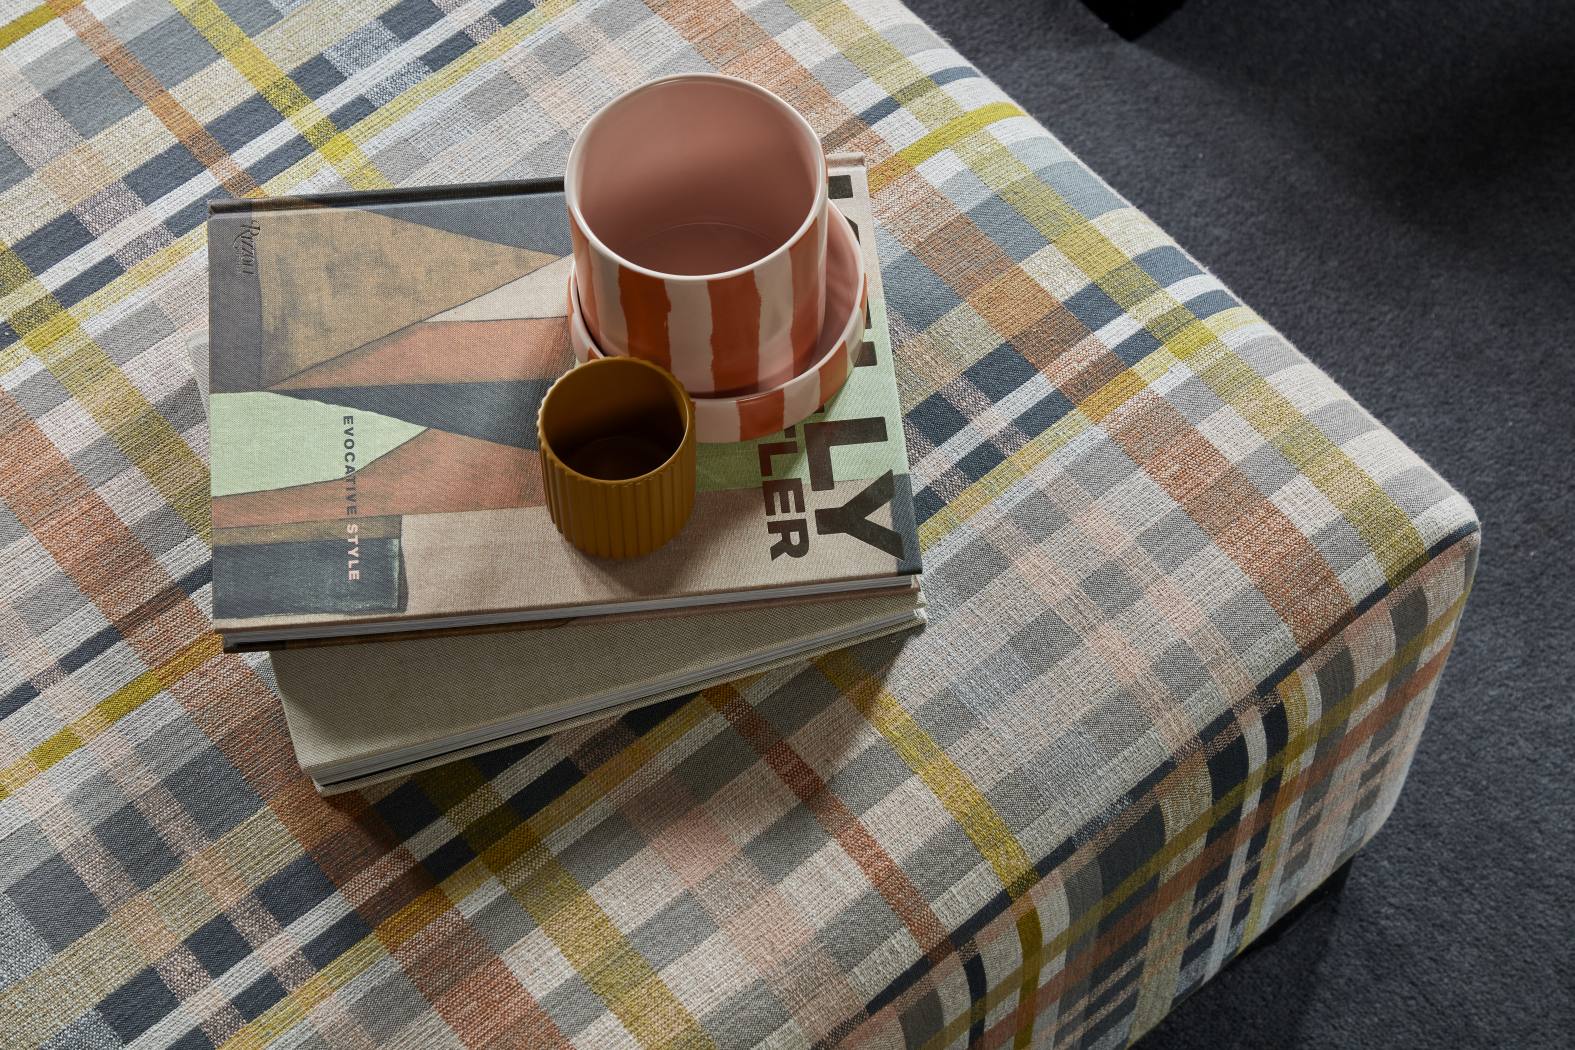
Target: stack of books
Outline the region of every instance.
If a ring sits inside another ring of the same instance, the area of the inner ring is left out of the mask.
[[[210,410],[214,622],[227,650],[268,650],[300,764],[323,793],[345,790],[624,711],[923,623],[920,564],[903,431],[862,158],[832,157],[831,198],[856,227],[870,280],[865,338],[844,388],[810,419],[758,440],[700,446],[695,512],[677,538],[650,556],[620,562],[581,555],[556,532],[544,505],[536,441],[536,410],[549,384],[571,366],[565,290],[572,263],[561,181],[507,183],[214,203],[209,219],[210,331],[191,351]]]

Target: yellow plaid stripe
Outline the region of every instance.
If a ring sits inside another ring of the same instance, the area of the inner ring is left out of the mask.
[[[0,353],[0,373],[15,368],[30,351],[93,418],[178,515],[205,543],[211,538],[207,467],[85,330],[82,321],[116,305],[164,277],[206,245],[205,229],[199,227],[170,243],[73,307],[64,307],[9,247],[0,242],[0,299],[21,339]],[[356,148],[422,102],[517,43],[569,5],[561,0],[534,9],[426,80],[411,87],[344,135]],[[0,772],[0,799],[83,745],[87,740],[67,729],[39,745],[29,757]],[[270,195],[288,191],[334,157],[347,155],[338,149],[314,153],[269,181],[263,189]],[[222,22],[209,21],[210,32],[221,33]],[[186,8],[196,13],[203,5],[192,2]]]
[[[548,850],[539,844],[633,777],[711,714],[708,702],[696,698],[600,766],[477,858],[385,919],[375,930],[231,1037],[230,1046],[261,1046],[302,1020],[316,1006],[422,930],[494,876],[516,895],[530,887]],[[41,968],[0,992],[0,1029],[39,1044],[127,980],[147,962],[126,934],[123,922],[113,918],[77,941]],[[300,846],[266,806],[124,907],[150,901],[174,937],[184,939],[219,912],[217,903],[197,886],[198,872],[227,871],[237,883],[260,885],[300,854]],[[703,1046],[685,1033],[682,1017],[664,1019],[659,1012],[652,1015],[669,1028],[636,1018],[631,1031],[651,1033],[647,1046]],[[556,906],[560,898],[545,898],[542,911],[558,917],[543,928],[551,934],[579,912]],[[636,1010],[661,998],[653,989],[641,989],[650,999],[623,997],[627,1009]],[[448,789],[454,808],[472,808],[474,799],[461,789]],[[467,766],[445,767],[464,779]],[[583,890],[566,898],[571,905]],[[576,937],[571,927],[565,939]]]
[[[920,164],[998,121],[1025,115],[1024,110],[1012,103],[999,101],[987,104],[975,110],[960,113],[872,168],[869,173],[870,192],[876,192],[898,175]]]
[[[866,673],[848,651],[837,651],[815,661],[820,671],[877,729],[907,765],[920,778],[974,844],[1014,902],[1023,909],[1016,923],[1021,955],[1021,1001],[1026,1002],[1038,983],[1038,972],[1042,954],[1042,931],[1038,912],[1026,892],[1038,879],[1034,864],[999,813],[952,758],[879,681]],[[1034,1017],[1025,1011],[1015,1042],[1022,1047],[1031,1039]]]
[[[26,756],[0,771],[0,802],[5,799],[46,770],[99,735],[121,718],[137,709],[171,685],[222,652],[217,635],[208,632],[186,646],[167,661],[137,676],[94,705],[91,709],[32,748]]]
[[[573,6],[571,0],[547,0],[431,75],[406,89],[343,134],[357,149],[483,65],[502,56],[559,14]],[[142,291],[205,246],[205,231],[198,227],[133,265],[128,271],[78,303],[66,308],[54,302],[42,314],[47,318],[62,310],[79,323],[115,306]],[[323,151],[314,151],[273,177],[262,188],[266,196],[289,193],[330,163]],[[0,255],[0,312],[10,314],[34,299],[10,296],[4,270],[4,258]],[[21,342],[0,350],[0,374],[19,365],[27,352]]]
[[[338,129],[309,96],[255,44],[237,24],[212,0],[171,0],[172,4],[221,56],[231,63],[252,85],[344,178],[355,189],[387,188],[392,185],[372,164],[353,139]]]
[[[1263,911],[1284,836],[1287,811],[1276,812],[1271,821],[1260,861],[1260,866],[1244,931],[1243,943],[1253,940],[1259,931],[1264,917]],[[1306,697],[1300,675],[1291,674],[1281,682],[1276,691],[1286,717],[1288,736],[1294,737],[1305,731],[1308,710]]]
[[[205,843],[180,866],[143,892],[118,906],[107,920],[51,957],[44,965],[0,989],[0,1032],[13,1041],[0,1044],[37,1047],[149,965],[149,951],[142,935],[149,933],[171,947],[217,915],[223,907],[208,890],[217,882],[230,886],[257,885],[275,875],[300,853],[300,846],[272,809],[264,805],[216,840]]]
[[[968,776],[898,700],[858,666],[855,657],[844,650],[817,659],[819,669],[886,739],[904,762],[923,781],[974,844],[1012,898],[1019,898],[1037,877],[1032,862],[1004,820]]]
[[[1025,1050],[1032,1042],[1036,1016],[1031,1002],[1038,987],[1043,957],[1043,931],[1037,908],[1030,903],[1015,925],[1022,959],[1017,993],[1019,1014],[1014,1035],[1014,1050]]]
[[[1008,203],[1125,312],[1141,319],[1162,346],[1153,353],[1187,363],[1216,394],[1237,409],[1257,431],[1332,501],[1376,555],[1392,583],[1401,579],[1425,556],[1425,545],[1410,519],[1370,477],[1291,405],[1289,401],[1227,348],[1217,327],[1194,317],[1104,235],[986,131],[992,124],[1022,112],[1010,103],[998,101],[968,111],[938,88],[914,99],[907,110],[931,129],[924,136],[880,162],[871,173],[872,190],[943,150],[951,148],[986,185]],[[846,6],[800,2],[794,8],[888,93],[911,92],[914,82],[926,79],[918,67]],[[920,537],[928,547],[1031,468],[1021,460],[1043,461],[1043,452],[1029,443],[963,492],[925,525]],[[1111,381],[1082,407],[1085,415],[1095,423],[1147,387],[1140,365]]]
[[[685,1008],[583,888],[556,859],[544,841],[647,766],[666,749],[712,714],[708,701],[697,696],[524,821],[491,828],[502,833],[466,865],[380,923],[375,931],[235,1034],[225,1048],[260,1047],[304,1019],[313,1007],[352,981],[385,954],[411,938],[487,881],[495,877],[547,934],[584,980],[643,1046],[659,1050],[708,1047],[712,1043]],[[470,763],[456,763],[425,774],[421,783],[448,814],[475,808],[494,813],[497,801]],[[467,837],[483,835],[486,826],[474,821],[463,829]]]
[[[1207,833],[1210,828],[1235,810],[1249,793],[1259,790],[1266,781],[1284,771],[1331,734],[1345,730],[1351,715],[1380,689],[1389,686],[1396,673],[1454,628],[1468,595],[1462,594],[1418,636],[1362,681],[1355,690],[1296,737],[1289,738],[1285,749],[1274,755],[1187,826],[1176,831],[1162,847],[1094,907],[1080,915],[1045,946],[1044,954],[1053,958],[1090,933],[1100,922]],[[1020,971],[1003,976],[982,1001],[974,1003],[969,1013],[954,1019],[924,1044],[925,1050],[936,1050],[951,1043],[976,1020],[1006,998],[1021,975]]]
[[[205,465],[82,326],[35,277],[20,257],[8,246],[0,242],[0,301],[15,297],[29,302],[9,318],[22,343],[95,421],[132,464],[142,471],[159,494],[193,531],[207,540],[209,524],[207,471]]]
[[[54,19],[56,15],[47,3],[36,7],[19,15],[0,26],[0,49],[4,49]]]

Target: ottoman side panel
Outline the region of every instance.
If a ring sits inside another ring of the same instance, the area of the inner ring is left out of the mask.
[[[938,968],[869,1019],[859,1036],[884,1036],[934,1048],[983,1038],[986,1046],[1009,1045],[1024,1033],[1046,1046],[1113,1046],[1134,1042],[1318,886],[1375,835],[1389,814],[1404,782],[1457,630],[1476,565],[1480,535],[1474,528],[1443,547],[1403,582],[1377,598],[1314,651],[1225,713],[1200,736],[1202,746],[1133,789],[1123,808],[1083,829],[1040,865],[1041,878],[1015,905],[963,923],[980,964]],[[1040,951],[1021,952],[1024,924],[1038,923]]]
[[[1458,630],[1477,564],[1481,533],[1473,529],[1447,546],[1262,693],[1252,712],[1237,720],[1235,743],[1227,743],[1231,730],[1221,733],[1217,755],[1245,750],[1250,762],[1239,782],[1222,793],[1218,757],[1212,764],[1215,821],[1205,837],[1230,846],[1203,863],[1193,892],[1158,892],[1183,903],[1185,936],[1174,940],[1169,956],[1145,959],[1139,1002],[1152,1007],[1135,1011],[1131,1040],[1139,1036],[1303,900],[1371,840],[1391,814],[1408,772]],[[1276,737],[1284,742],[1277,749],[1267,747]]]

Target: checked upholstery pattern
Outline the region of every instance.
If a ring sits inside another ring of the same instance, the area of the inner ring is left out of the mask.
[[[24,3],[0,14],[0,848],[0,1044],[8,1046],[580,1046],[1118,1046],[1134,1040],[1371,837],[1396,802],[1476,566],[1477,526],[1470,506],[1325,376],[895,2],[554,2],[173,0]],[[929,629],[349,796],[321,800],[295,767],[264,657],[225,657],[209,630],[206,433],[183,342],[205,324],[205,200],[217,196],[540,176],[560,171],[573,130],[615,93],[655,74],[708,67],[759,80],[803,109],[831,147],[868,154],[928,572]]]

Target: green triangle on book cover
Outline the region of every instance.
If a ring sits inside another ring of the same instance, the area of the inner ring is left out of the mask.
[[[423,432],[426,427],[373,412],[268,392],[213,393],[210,398],[210,454],[213,497],[278,489],[341,478],[346,474],[346,440],[353,442],[354,466],[359,470]],[[279,455],[277,447],[257,437],[281,433],[299,435],[288,456]],[[345,435],[344,416],[353,415],[353,435]]]

